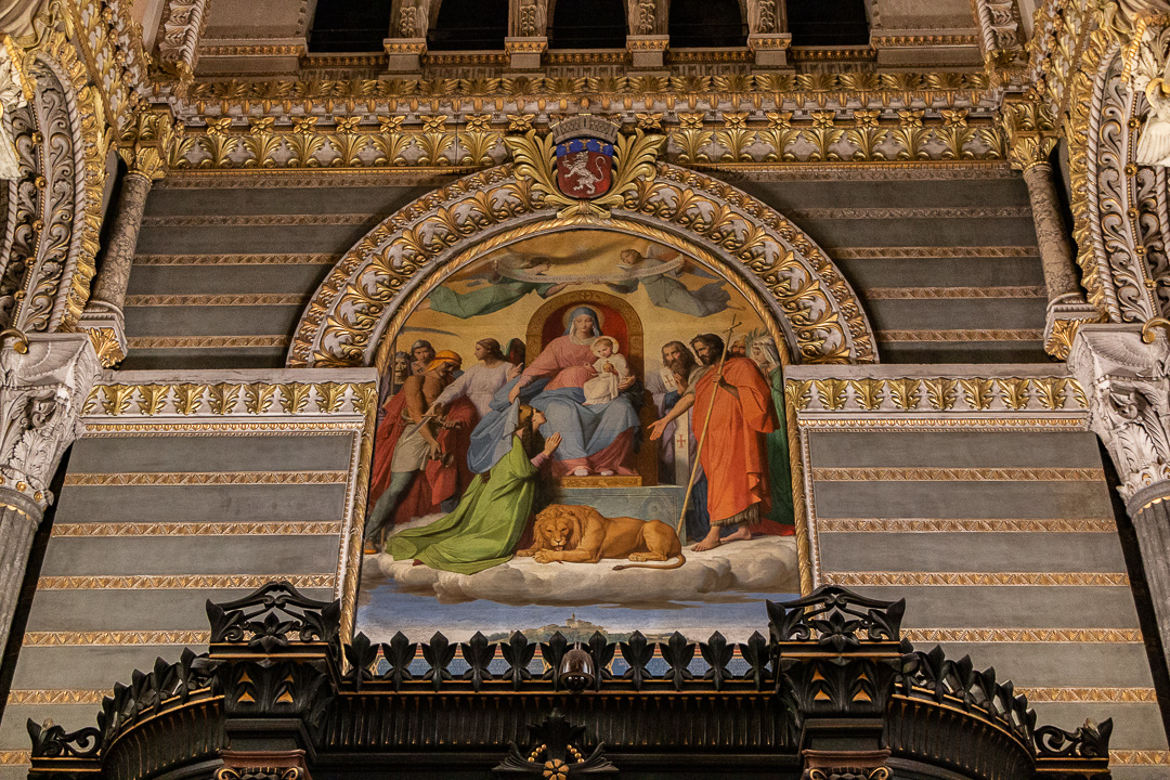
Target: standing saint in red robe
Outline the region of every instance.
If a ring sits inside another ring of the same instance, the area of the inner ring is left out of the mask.
[[[720,370],[715,370],[724,349],[723,339],[713,334],[703,334],[693,339],[692,346],[700,362],[707,368],[669,414],[653,424],[650,429],[651,440],[659,438],[666,424],[693,407],[692,418],[701,439],[700,463],[707,478],[707,506],[711,526],[707,536],[691,548],[697,551],[707,550],[730,541],[750,539],[753,531],[764,533],[784,533],[783,529],[767,519],[770,495],[765,436],[777,427],[769,385],[754,362],[742,357],[727,357]],[[731,526],[737,530],[721,538],[721,533]]]

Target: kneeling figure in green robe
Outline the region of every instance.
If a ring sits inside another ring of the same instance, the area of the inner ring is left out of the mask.
[[[432,568],[464,574],[472,574],[503,563],[511,559],[530,516],[536,490],[535,479],[539,469],[561,443],[560,433],[554,433],[547,439],[542,452],[530,460],[518,430],[514,435],[511,450],[487,473],[476,478],[466,490],[454,511],[422,527],[398,532],[386,541],[386,551],[397,560],[414,559]],[[546,420],[538,410],[531,413],[531,429],[535,430]]]

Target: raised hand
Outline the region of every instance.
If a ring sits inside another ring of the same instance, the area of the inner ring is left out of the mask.
[[[555,432],[546,439],[543,451],[546,456],[551,456],[559,446],[563,439],[562,435],[558,432]]]

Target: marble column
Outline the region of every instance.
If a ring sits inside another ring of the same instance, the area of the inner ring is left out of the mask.
[[[101,364],[106,367],[113,367],[124,358],[128,351],[128,342],[125,332],[123,310],[136,247],[147,198],[155,179],[162,177],[162,166],[157,163],[157,155],[151,155],[152,165],[132,167],[123,178],[105,253],[92,286],[91,296],[79,321],[79,328],[89,333]]]
[[[55,500],[48,487],[65,450],[81,432],[80,413],[101,366],[86,333],[23,334],[7,330],[0,338],[0,647],[7,641],[31,549],[33,537],[48,505]]]
[[[1136,324],[1083,324],[1077,332],[1067,363],[1090,401],[1089,427],[1103,440],[1121,481],[1118,489],[1133,525],[1163,647],[1170,648],[1170,457],[1170,344],[1165,335]]]
[[[120,311],[124,303],[137,242],[147,198],[153,184],[153,179],[148,173],[138,170],[130,170],[123,179],[118,203],[111,227],[105,255],[92,288],[91,301],[100,302]]]
[[[1028,191],[1038,242],[1048,300],[1054,302],[1071,296],[1083,301],[1073,249],[1059,210],[1059,202],[1052,169],[1048,161],[1035,161],[1024,168],[1022,174]]]
[[[0,487],[0,647],[6,646],[11,625],[14,618],[26,568],[29,560],[35,533],[43,518],[43,510],[34,501],[12,489]]]

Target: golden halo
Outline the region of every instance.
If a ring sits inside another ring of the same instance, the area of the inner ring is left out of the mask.
[[[588,308],[594,315],[601,331],[598,335],[603,335],[605,322],[603,314],[590,304],[582,302],[568,307],[562,317],[562,325],[567,331],[570,324],[569,317],[572,312],[579,308]]]

